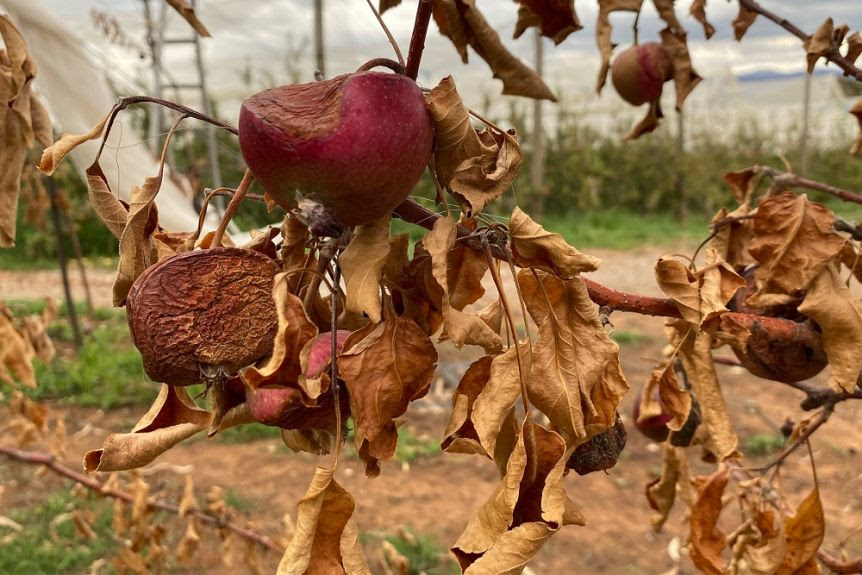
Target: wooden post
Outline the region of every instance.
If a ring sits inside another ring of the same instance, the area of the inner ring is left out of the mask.
[[[547,193],[545,186],[545,161],[543,123],[543,103],[541,99],[533,99],[533,122],[531,138],[532,157],[531,162],[531,186],[533,190],[533,196],[532,209],[534,217],[541,219],[543,212],[545,197]],[[543,40],[540,29],[536,27],[534,39],[534,67],[537,74],[541,77],[543,73]]]
[[[324,48],[323,5],[323,0],[314,0],[314,30],[315,48],[316,70],[322,77],[326,77]]]

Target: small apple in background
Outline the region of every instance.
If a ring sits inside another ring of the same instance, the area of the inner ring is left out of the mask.
[[[667,425],[673,418],[662,407],[661,414],[640,419],[640,408],[646,385],[641,387],[636,396],[632,416],[636,429],[648,438],[656,442],[662,442],[666,440],[670,431]],[[658,390],[656,386],[653,390],[651,399],[661,405]]]
[[[614,58],[611,69],[611,77],[613,85],[620,96],[627,102],[635,106],[639,106],[645,103],[657,101],[661,96],[663,84],[673,77],[673,68],[671,59],[663,45],[655,42],[637,44],[621,52]]]

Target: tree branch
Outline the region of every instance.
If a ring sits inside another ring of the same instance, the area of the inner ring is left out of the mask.
[[[817,558],[828,568],[834,573],[843,575],[862,574],[862,559],[858,559],[849,561],[842,561],[841,559],[831,556],[821,549],[817,551]]]
[[[740,5],[751,11],[759,14],[772,21],[804,42],[810,36],[789,21],[762,7],[759,3],[754,0],[739,0]],[[855,64],[840,54],[838,48],[834,48],[828,52],[823,56],[828,60],[836,64],[845,74],[854,78],[859,81],[862,81],[862,69],[858,68]]]
[[[52,454],[44,452],[35,452],[22,450],[4,445],[0,445],[0,453],[20,462],[43,466],[56,474],[70,479],[99,494],[129,503],[134,502],[134,497],[129,493],[119,490],[105,488],[103,483],[74,470],[61,462]],[[283,555],[284,548],[267,536],[260,534],[199,510],[190,510],[189,514],[205,524],[222,529],[227,529],[246,539],[259,545],[265,549]],[[151,500],[147,503],[151,509],[160,510],[179,515],[180,511],[178,506],[159,500]]]
[[[862,195],[851,191],[799,176],[795,174],[774,169],[768,166],[754,166],[753,169],[768,176],[777,184],[781,187],[786,189],[795,188],[803,188],[826,193],[834,196],[844,201],[862,204]]]
[[[413,80],[417,79],[420,65],[425,45],[425,41],[427,34],[433,7],[433,0],[419,0],[417,8],[416,16],[409,49],[406,70],[406,75]]]

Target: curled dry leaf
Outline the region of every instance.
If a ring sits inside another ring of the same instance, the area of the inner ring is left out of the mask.
[[[546,230],[517,206],[513,211],[509,225],[513,257],[516,264],[522,267],[532,267],[558,276],[564,279],[569,279],[581,273],[595,271],[601,264],[601,259],[582,253],[567,243],[561,235]]]
[[[691,15],[703,26],[706,39],[710,39],[715,33],[715,28],[707,19],[705,10],[706,8],[706,0],[693,0],[689,10]]]
[[[747,266],[755,262],[748,251],[748,247],[753,237],[753,223],[751,219],[735,220],[750,215],[751,211],[748,204],[744,203],[732,212],[728,212],[726,208],[722,208],[712,219],[711,226],[715,233],[709,244],[710,248],[715,250],[720,258],[729,264],[734,270],[741,271]]]
[[[729,479],[729,467],[721,466],[715,473],[707,477],[699,477],[695,478],[698,494],[691,511],[690,547],[692,560],[695,566],[707,575],[723,575],[725,563],[721,556],[722,552],[727,545],[727,537],[717,528],[717,523],[722,510],[722,495]]]
[[[479,442],[486,455],[493,457],[497,451],[497,443],[500,433],[510,416],[522,389],[521,384],[522,377],[529,381],[531,365],[531,352],[529,342],[525,340],[511,347],[501,354],[494,357],[491,362],[489,378],[473,403],[469,416]]]
[[[433,229],[424,236],[422,243],[430,256],[431,262],[430,272],[439,287],[442,288],[441,309],[444,319],[443,327],[445,335],[459,348],[464,345],[479,345],[489,354],[499,353],[502,346],[501,338],[478,316],[458,310],[450,301],[449,278],[449,254],[454,249],[470,249],[465,247],[456,248],[456,222],[449,216],[437,219],[434,224]]]
[[[739,10],[737,15],[732,23],[734,30],[735,40],[740,41],[757,18],[757,12],[750,10],[741,2],[739,2]]]
[[[0,194],[0,249],[15,246],[17,210],[22,177],[27,151],[36,141],[51,140],[51,125],[45,109],[31,93],[31,84],[36,75],[36,66],[29,53],[26,42],[8,16],[0,14],[0,34],[5,45],[0,62],[0,97],[3,105],[0,111]]]
[[[388,10],[397,6],[401,3],[401,0],[379,0],[378,9],[379,13],[382,14]]]
[[[84,468],[87,472],[100,471],[117,471],[139,468],[151,462],[158,456],[182,441],[210,427],[211,416],[208,411],[198,408],[184,387],[162,385],[158,396],[149,410],[129,433],[112,433],[104,440],[102,448],[87,452],[84,457]],[[218,428],[223,429],[252,421],[245,404],[227,411]]]
[[[334,470],[318,467],[305,494],[298,504],[295,532],[278,566],[277,575],[299,575],[312,574],[371,575],[358,540],[358,529],[354,521],[355,499],[334,480]]]
[[[667,423],[667,427],[673,431],[679,431],[685,423],[688,418],[692,403],[690,394],[685,389],[681,388],[674,368],[673,358],[671,358],[665,366],[654,369],[641,395],[641,402],[639,412],[639,421],[659,416],[663,411],[672,417]],[[657,387],[658,393],[654,393]]]
[[[845,56],[845,58],[854,64],[862,53],[862,36],[859,32],[855,32],[846,38],[848,46]]]
[[[759,205],[753,223],[754,238],[749,247],[749,252],[760,265],[755,272],[757,291],[747,299],[747,304],[757,306],[778,305],[791,302],[794,297],[802,293],[833,257],[839,254],[847,240],[833,229],[834,214],[825,206],[809,201],[804,194],[781,193],[767,198]]]
[[[862,100],[858,100],[851,108],[849,112],[856,118],[859,130],[855,139],[850,149],[850,155],[858,155],[862,147]]]
[[[687,34],[681,29],[675,32],[669,27],[660,31],[662,43],[672,59],[673,67],[673,75],[676,93],[676,111],[681,110],[686,98],[701,81],[702,77],[694,71],[687,45]]]
[[[450,189],[467,217],[475,217],[487,205],[496,199],[509,187],[519,171],[522,160],[521,149],[514,136],[507,133],[499,133],[486,128],[477,132],[470,120],[469,112],[461,100],[451,76],[447,76],[425,97],[433,124],[435,139],[432,161],[440,184]]]
[[[388,215],[371,224],[358,226],[348,246],[339,257],[339,263],[341,267],[346,287],[346,308],[348,312],[367,315],[374,323],[380,323],[382,314],[380,285],[384,265],[390,250],[389,231],[391,216]]]
[[[32,361],[35,356],[35,352],[32,346],[16,329],[12,320],[12,316],[8,309],[0,303],[0,381],[14,387],[16,380],[26,387],[35,388],[36,384],[35,371]]]
[[[198,532],[194,518],[190,518],[186,526],[184,533],[176,547],[175,555],[176,559],[179,564],[189,566],[193,564],[194,557],[200,545],[201,538]]]
[[[661,109],[659,99],[649,103],[646,116],[639,122],[623,137],[624,141],[630,141],[638,139],[642,135],[653,132],[660,124],[660,120],[663,116]]]
[[[520,60],[508,51],[493,28],[478,9],[475,0],[438,0],[435,4],[433,14],[441,33],[450,38],[466,63],[467,59],[466,45],[470,45],[482,59],[488,63],[495,77],[503,81],[503,94],[556,101],[555,97],[539,75]]]
[[[200,20],[198,18],[194,7],[188,3],[188,0],[166,0],[167,4],[177,11],[201,37],[210,37],[210,33]]]
[[[646,495],[649,505],[655,512],[651,518],[652,527],[656,531],[661,529],[674,505],[678,488],[686,490],[688,477],[688,467],[685,448],[672,446],[669,442],[663,442],[662,447],[663,453],[661,474],[646,485]]]
[[[612,29],[609,16],[611,12],[620,11],[640,12],[644,0],[599,0],[599,11],[596,29],[596,38],[601,58],[601,64],[596,87],[596,92],[600,93],[606,82],[607,76],[610,69],[610,62],[614,46],[611,39]]]
[[[675,0],[653,0],[653,3],[660,17],[675,34],[682,32],[685,32],[676,15],[674,4]]]
[[[815,33],[807,38],[804,43],[806,53],[808,74],[812,73],[819,59],[837,48],[834,42],[833,34],[835,32],[832,18],[827,18],[818,28]],[[838,41],[838,47],[842,41]],[[843,34],[840,39],[843,40]]]
[[[619,401],[629,388],[619,364],[619,346],[609,337],[600,320],[597,305],[593,303],[582,280],[578,277],[566,281],[549,274],[522,270],[517,278],[528,312],[538,327],[538,334],[534,345],[528,386],[531,402],[547,416],[569,445],[586,441],[614,424]]]
[[[862,371],[862,304],[844,283],[833,265],[828,265],[812,282],[799,309],[800,312],[810,317],[819,324],[822,332],[823,346],[831,367],[829,386],[836,391],[853,392]]]
[[[452,453],[485,454],[472,420],[474,405],[477,398],[487,385],[491,375],[491,368],[494,358],[490,356],[484,356],[471,364],[461,379],[453,395],[453,406],[441,446],[442,451]]]
[[[715,455],[720,461],[736,453],[738,439],[732,427],[711,354],[714,336],[705,331],[695,332],[687,322],[677,320],[668,323],[671,344],[679,347],[679,356],[695,396],[699,400],[703,423],[710,436]]]
[[[725,306],[733,297],[737,290],[745,285],[745,280],[735,272],[729,264],[723,260],[716,249],[707,248],[705,265],[694,274],[680,261],[664,256],[659,258],[655,269],[657,282],[662,290],[673,299],[684,319],[693,325],[701,327],[714,320],[728,309]]]
[[[809,573],[804,568],[812,562],[816,562],[816,554],[823,541],[825,529],[825,523],[824,512],[819,494],[819,489],[815,486],[805,499],[801,502],[794,515],[786,519],[784,525],[784,533],[786,544],[785,556],[774,575],[791,575]]]
[[[564,525],[585,523],[584,517],[565,493],[563,479],[566,457],[566,446],[561,436],[529,421],[525,421],[507,465],[505,474],[496,490],[470,520],[464,531],[451,549],[465,574],[518,574],[549,537]]]
[[[723,178],[731,187],[735,200],[741,204],[748,204],[751,200],[763,174],[755,165],[738,171],[725,173]]]
[[[63,134],[60,139],[43,151],[38,168],[44,174],[49,176],[53,174],[67,154],[80,145],[88,141],[94,140],[100,137],[111,114],[103,118],[88,132],[84,134]]]
[[[550,2],[543,0],[517,0],[520,5],[514,37],[518,38],[529,27],[535,26],[539,28],[543,36],[550,38],[558,45],[572,33],[583,28],[575,12],[574,0],[555,0]]]
[[[351,410],[355,421],[355,438],[359,450],[376,460],[388,460],[394,456],[397,442],[397,427],[395,419],[404,414],[409,402],[423,397],[428,391],[436,366],[437,352],[429,338],[411,319],[397,316],[391,306],[386,305],[382,323],[363,328],[357,338],[350,337],[338,359],[338,369],[349,390]]]

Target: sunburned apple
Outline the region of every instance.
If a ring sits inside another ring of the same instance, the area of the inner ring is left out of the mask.
[[[239,138],[242,154],[250,170],[264,189],[278,204],[287,209],[296,208],[301,200],[313,202],[330,212],[341,225],[352,226],[371,223],[389,213],[407,198],[427,165],[432,149],[432,125],[422,92],[414,81],[401,74],[364,71],[305,84],[283,86],[254,94],[243,103],[239,119]]]
[[[664,82],[672,78],[673,71],[671,59],[662,44],[653,42],[638,44],[631,47],[618,54],[613,61],[611,69],[611,77],[613,85],[621,97],[627,102],[637,106],[660,99]]]

